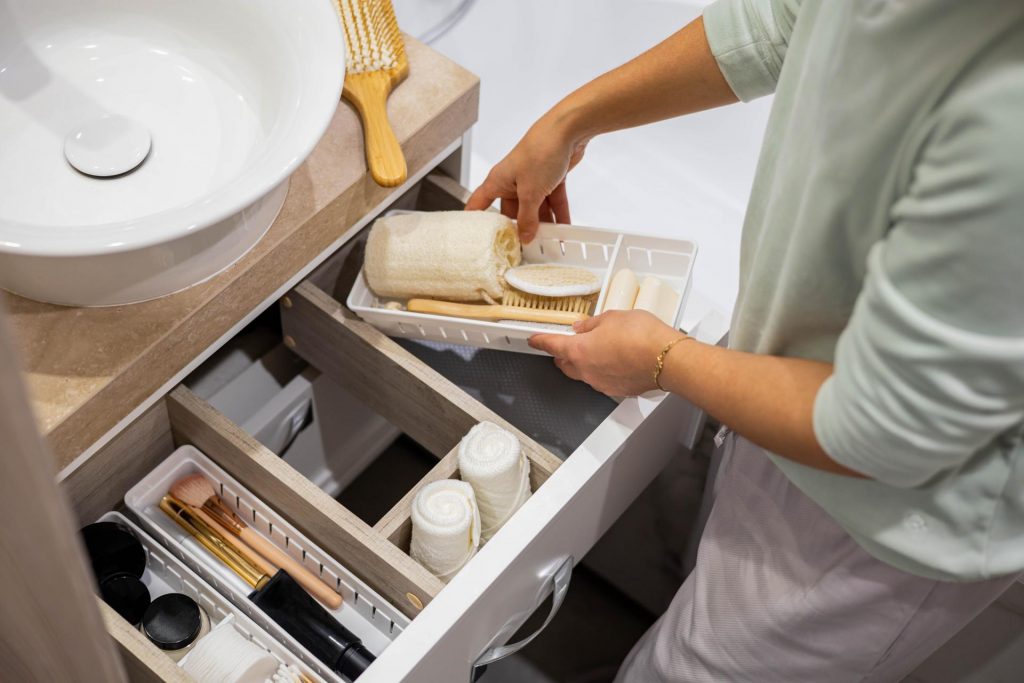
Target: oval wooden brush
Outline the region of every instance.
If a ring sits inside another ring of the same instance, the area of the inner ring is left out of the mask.
[[[285,571],[313,596],[332,609],[337,609],[342,604],[342,596],[307,569],[251,528],[232,510],[221,500],[211,482],[201,474],[193,474],[179,480],[170,487],[170,494],[188,504],[209,514],[221,527],[240,538],[250,547],[270,562]]]
[[[404,44],[390,0],[336,0],[345,32],[346,56],[346,73],[342,95],[351,102],[361,116],[364,132],[367,162],[373,178],[382,187],[396,187],[407,179],[407,165],[400,146],[387,117],[386,102],[391,90],[408,76],[409,70]]]

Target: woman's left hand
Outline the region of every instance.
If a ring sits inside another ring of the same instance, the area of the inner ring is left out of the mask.
[[[658,355],[669,342],[685,335],[662,322],[651,313],[639,310],[626,311],[609,311],[574,324],[575,335],[537,334],[528,339],[531,346],[554,356],[556,366],[571,378],[585,382],[598,391],[611,396],[634,396],[656,388],[653,376]]]

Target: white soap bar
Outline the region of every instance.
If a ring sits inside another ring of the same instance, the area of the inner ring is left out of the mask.
[[[637,310],[645,310],[653,314],[668,325],[674,325],[676,314],[680,299],[680,294],[673,288],[656,277],[648,276],[643,281],[639,289],[633,308]]]
[[[624,268],[613,274],[603,308],[604,311],[615,310],[632,310],[639,288],[639,282],[634,272],[628,268]]]

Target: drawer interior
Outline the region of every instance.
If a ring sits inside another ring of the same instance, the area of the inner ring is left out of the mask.
[[[143,415],[110,444],[65,478],[61,486],[70,497],[81,525],[95,520],[105,511],[120,508],[125,491],[179,447],[191,443],[369,585],[411,619],[443,589],[444,585],[408,555],[412,500],[421,485],[443,478],[458,477],[457,452],[451,448],[419,483],[404,496],[372,528],[188,389],[180,385],[152,410]],[[145,672],[153,680],[189,680],[171,661],[114,612],[102,604],[108,629],[118,642],[130,668]],[[559,461],[537,445],[524,449],[531,462],[531,485],[535,491],[555,469]],[[127,472],[118,473],[117,460]]]
[[[396,343],[479,402],[521,430],[561,460],[574,452],[582,443],[617,407],[617,402],[582,383],[566,377],[547,356],[514,353],[424,340],[396,339]]]
[[[413,497],[423,484],[458,475],[456,446],[464,434],[479,421],[491,421],[516,433],[531,464],[531,487],[535,492],[590,433],[616,408],[615,402],[563,377],[546,357],[506,353],[434,347],[413,342],[397,343],[352,315],[342,305],[345,283],[353,267],[358,271],[358,241],[328,260],[312,277],[281,299],[281,314],[285,345],[423,446],[438,459],[433,468],[371,527],[257,440],[186,387],[180,385],[76,469],[65,474],[61,483],[83,525],[120,506],[125,492],[181,445],[193,445],[411,620],[444,588],[444,584],[408,555]],[[113,611],[104,608],[105,621],[132,667],[155,680],[186,680],[179,669]],[[461,188],[445,177],[430,178],[419,185],[416,208],[459,207]]]

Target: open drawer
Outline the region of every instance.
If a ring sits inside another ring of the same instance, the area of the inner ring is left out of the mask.
[[[414,340],[393,340],[357,317],[342,304],[362,263],[359,238],[281,300],[285,344],[416,440],[441,460],[426,480],[450,476],[456,470],[452,450],[470,427],[484,419],[516,431],[533,464],[534,494],[486,546],[430,602],[361,681],[468,681],[474,662],[484,663],[514,649],[502,646],[554,589],[551,611],[557,610],[573,563],[581,558],[681,447],[694,445],[704,416],[686,401],[660,393],[616,402],[562,376],[548,358]],[[447,177],[430,175],[423,183],[416,206],[418,210],[460,209],[469,193]],[[374,527],[393,545],[405,552],[409,539],[408,507],[415,489]],[[684,315],[683,326],[700,337],[699,324]]]
[[[558,610],[574,566],[682,446],[692,446],[701,427],[702,413],[679,398],[661,394],[615,402],[561,376],[546,357],[481,350],[467,356],[465,349],[425,346],[409,340],[398,343],[353,316],[339,302],[355,249],[344,249],[280,302],[286,344],[438,457],[437,465],[372,528],[188,389],[179,386],[115,440],[65,477],[62,483],[82,521],[91,521],[119,502],[126,491],[180,446],[192,444],[402,615],[389,626],[390,642],[360,679],[363,683],[470,681],[476,663],[486,663],[517,649],[505,643],[553,590],[550,612]],[[457,474],[453,449],[467,429],[485,419],[516,431],[531,462],[533,496],[446,586],[408,555],[411,498],[423,483]],[[111,610],[103,609],[108,628],[120,644],[134,680],[188,680],[182,671]],[[465,192],[447,178],[433,177],[421,184],[417,209],[426,210],[459,207]],[[684,317],[684,325],[699,337],[700,327]]]

